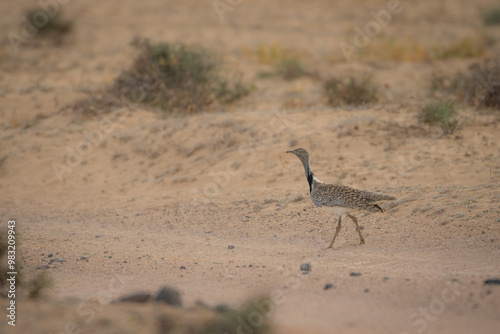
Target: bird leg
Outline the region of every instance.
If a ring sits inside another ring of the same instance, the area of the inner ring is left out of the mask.
[[[335,240],[337,236],[340,231],[341,227],[341,221],[342,215],[339,215],[338,224],[336,228],[336,231],[334,236],[330,244],[327,248],[328,250],[328,248],[332,248]]]
[[[365,242],[361,234],[357,218],[354,216],[348,213],[349,214],[347,214],[349,218],[351,218],[354,222],[356,226],[360,239],[360,244],[365,244]]]

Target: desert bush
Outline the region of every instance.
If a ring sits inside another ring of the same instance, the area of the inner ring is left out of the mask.
[[[489,107],[491,108],[500,107],[500,66],[499,59],[489,59],[482,64],[476,63],[471,65],[468,72],[463,74],[459,74],[457,80],[456,89],[458,100],[461,102],[478,107]]]
[[[377,87],[372,82],[371,76],[364,74],[357,76],[350,76],[341,78],[333,77],[326,80],[323,86],[323,93],[328,104],[333,106],[344,105],[360,105],[377,101]]]
[[[303,65],[298,59],[294,58],[287,58],[282,60],[276,64],[276,68],[277,74],[284,78],[286,80],[293,80],[307,75],[309,73],[305,69]]]
[[[52,281],[48,273],[44,271],[40,271],[34,278],[29,281],[27,285],[29,298],[34,299],[36,299],[40,297],[45,289],[51,287],[52,285]]]
[[[170,44],[166,43],[152,44],[146,40],[136,40],[133,44],[141,51],[130,69],[122,73],[115,81],[112,91],[118,96],[123,97],[132,102],[137,102],[153,106],[157,106],[168,111],[198,111],[205,107],[217,103],[222,104],[229,103],[249,94],[250,87],[242,83],[241,77],[236,75],[231,79],[221,74],[224,69],[223,62],[214,55],[201,47],[191,47],[181,44]]]
[[[439,101],[437,102],[432,102],[425,105],[421,110],[421,118],[423,122],[432,125],[439,125],[445,135],[453,133],[457,129],[458,123],[456,117],[458,113],[456,109],[454,104],[450,101]]]
[[[41,16],[39,13],[44,11],[38,10],[31,10],[27,11],[25,15],[29,22],[35,27],[37,27],[37,35],[43,37],[54,39],[54,41],[60,42],[64,36],[72,31],[73,27],[73,23],[70,21],[64,20],[60,11],[55,15],[53,16],[46,14],[47,20],[45,24],[41,25],[42,22],[37,22]]]
[[[272,302],[270,298],[265,296],[256,299],[248,301],[237,310],[228,309],[218,314],[214,318],[205,328],[201,328],[196,334],[214,334],[221,333],[234,334],[244,332],[259,334],[267,334],[272,333],[272,330],[270,322],[270,314],[266,314],[271,311],[266,309],[267,305]]]
[[[500,8],[495,8],[485,11],[483,11],[482,14],[483,21],[487,26],[492,25],[496,25],[500,24]]]

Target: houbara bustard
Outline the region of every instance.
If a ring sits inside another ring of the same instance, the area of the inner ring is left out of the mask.
[[[360,230],[357,218],[350,213],[358,211],[381,212],[385,212],[377,202],[388,200],[395,200],[394,197],[382,194],[359,190],[346,186],[338,184],[325,184],[315,177],[310,167],[309,160],[309,154],[305,149],[299,148],[287,152],[296,155],[300,160],[304,167],[307,180],[309,184],[310,195],[313,203],[319,207],[323,207],[332,208],[337,215],[339,216],[335,234],[331,242],[327,248],[332,248],[336,238],[341,228],[342,216],[345,214],[354,221],[360,240],[360,245],[365,243]]]

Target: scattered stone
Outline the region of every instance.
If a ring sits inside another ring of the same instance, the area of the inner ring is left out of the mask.
[[[104,254],[107,254],[108,252],[109,251],[104,251]]]
[[[80,259],[81,260],[87,261],[88,263],[89,258],[85,256],[81,256]]]
[[[217,313],[223,313],[231,310],[231,309],[228,304],[222,303],[215,306],[214,309]]]
[[[184,270],[187,268],[184,266],[180,266],[179,269]]]
[[[124,259],[123,263],[127,263],[126,259],[125,261]]]
[[[351,272],[350,275],[352,277],[357,277],[363,275],[361,273],[357,272]]]
[[[38,265],[36,268],[36,270],[42,270],[51,268],[49,266],[49,265]]]
[[[53,257],[53,254],[51,253],[46,256],[50,258]]]
[[[327,290],[333,288],[333,284],[329,283],[326,283],[324,287],[324,290]]]
[[[390,279],[387,277],[383,277],[383,282],[385,282]]]
[[[230,250],[235,248],[235,246],[233,245],[228,245],[228,249]]]
[[[369,291],[370,290],[366,288],[364,291],[364,293],[368,293]]]
[[[100,238],[102,236],[100,235],[95,235],[95,238]]]
[[[58,258],[52,258],[51,260],[50,258],[49,265],[53,263],[54,262],[63,263],[61,262],[66,262],[66,260]]]
[[[310,264],[308,263],[304,263],[300,266],[300,270],[303,271],[308,272],[312,270],[310,269],[312,269]]]
[[[127,302],[144,303],[150,300],[151,296],[149,293],[135,293],[129,295],[123,296],[118,299],[118,302]]]
[[[488,279],[484,281],[484,285],[500,285],[500,279]]]
[[[248,267],[250,268],[253,267],[252,263],[251,265],[250,263]]]
[[[108,258],[112,258],[112,256],[108,256]]]
[[[135,216],[141,216],[141,213],[136,213]]]
[[[165,286],[160,289],[155,299],[156,302],[163,302],[169,305],[177,307],[181,307],[182,303],[180,293],[176,290],[170,287]]]

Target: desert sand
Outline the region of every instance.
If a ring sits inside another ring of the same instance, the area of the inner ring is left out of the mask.
[[[3,45],[0,51],[0,193],[0,229],[6,229],[8,219],[16,219],[17,251],[24,283],[45,270],[53,283],[36,299],[28,298],[23,284],[18,286],[16,327],[6,324],[7,295],[1,294],[0,333],[158,333],[158,319],[163,313],[182,312],[160,304],[111,303],[121,296],[141,291],[154,294],[164,284],[180,291],[188,315],[198,300],[210,306],[226,303],[233,308],[263,293],[273,296],[273,309],[267,315],[278,333],[497,333],[500,326],[500,286],[485,285],[483,281],[500,277],[500,119],[498,111],[460,104],[461,127],[450,136],[419,121],[418,114],[423,104],[440,96],[441,92],[429,92],[429,79],[438,70],[450,75],[495,54],[499,47],[490,45],[481,57],[401,61],[371,57],[369,47],[347,63],[338,44],[353,41],[353,28],[371,21],[370,11],[386,8],[388,1],[240,1],[220,18],[210,1],[72,1],[60,6],[65,18],[73,21],[74,29],[59,46],[35,36],[14,52],[6,33],[17,32],[24,13],[37,4],[30,1],[0,2]],[[137,53],[129,44],[136,35],[157,42],[180,42],[213,50],[223,57],[231,70],[240,71],[256,88],[252,94],[220,110],[172,114],[144,106],[114,108],[89,115],[72,109],[73,102],[97,95],[131,65]],[[413,40],[423,45],[445,44],[482,33],[498,39],[500,27],[483,27],[480,10],[493,6],[494,1],[461,1],[401,2],[403,8],[373,40],[374,44],[392,39]],[[290,81],[277,77],[258,79],[258,73],[273,67],[258,60],[254,51],[263,45],[277,45],[294,51],[308,68],[321,77],[367,71],[381,87],[378,102],[358,107],[326,105],[321,95],[321,83],[314,75]],[[300,161],[284,152],[301,146],[310,151],[312,168],[320,180],[393,195],[398,199],[383,204],[386,214],[357,214],[366,243],[361,246],[353,223],[346,220],[333,248],[325,249],[334,234],[337,218],[332,212],[315,207],[308,197],[308,187]],[[36,270],[37,266],[48,264],[50,254],[67,262],[51,263],[48,269]],[[312,271],[302,274],[300,265],[309,262]]]

